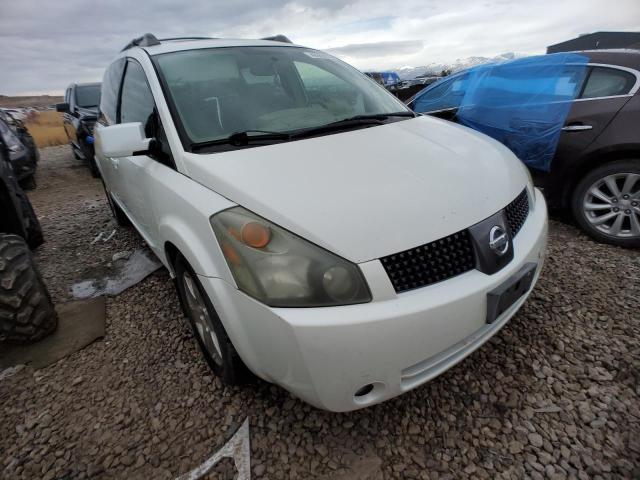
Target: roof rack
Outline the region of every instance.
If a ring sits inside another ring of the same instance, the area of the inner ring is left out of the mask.
[[[137,46],[144,47],[148,46],[159,45],[160,41],[151,33],[146,33],[140,37],[134,39],[126,45],[121,51],[124,51],[130,48]]]
[[[261,38],[261,40],[266,40],[280,42],[292,44],[293,43],[289,38],[284,35],[280,34],[277,35]]]
[[[177,37],[157,39],[152,33],[146,33],[143,35],[134,39],[125,46],[121,51],[124,51],[137,46],[140,47],[146,47],[158,45],[163,41],[188,40],[206,40],[213,39],[213,37],[204,37],[200,36],[186,37]],[[261,38],[261,40],[266,40],[279,42],[292,44],[293,42],[286,36],[279,34],[277,35]]]
[[[162,38],[157,40],[160,42],[166,41],[187,40],[207,40],[214,39],[214,37],[196,36],[190,36],[188,37],[178,37]]]

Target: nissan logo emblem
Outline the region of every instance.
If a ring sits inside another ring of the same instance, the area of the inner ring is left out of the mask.
[[[496,253],[496,255],[500,256],[504,255],[507,251],[509,247],[509,240],[507,234],[501,226],[496,225],[491,228],[489,235],[489,246],[492,251]]]

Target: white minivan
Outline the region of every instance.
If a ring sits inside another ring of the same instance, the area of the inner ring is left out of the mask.
[[[109,202],[119,224],[132,223],[176,280],[179,297],[208,364],[224,382],[239,383],[254,375],[283,387],[314,406],[334,411],[347,411],[378,403],[421,385],[458,363],[494,335],[519,309],[535,284],[543,262],[547,229],[546,205],[520,161],[503,145],[470,129],[431,117],[415,115],[385,89],[354,68],[323,52],[294,45],[281,38],[274,40],[179,39],[158,40],[149,33],[131,42],[105,71],[95,145],[96,155]]]

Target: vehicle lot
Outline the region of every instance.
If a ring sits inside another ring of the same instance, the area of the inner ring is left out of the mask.
[[[640,476],[640,256],[634,251],[596,244],[573,227],[552,220],[546,265],[535,291],[521,310],[499,334],[464,362],[430,383],[389,402],[349,414],[322,412],[263,382],[244,388],[225,387],[210,373],[181,314],[169,273],[164,268],[119,296],[107,299],[107,337],[68,358],[38,372],[28,368],[0,381],[0,478],[173,478],[196,467],[215,452],[248,415],[250,421],[252,474],[256,478],[456,478],[460,477],[551,478],[631,478]],[[66,146],[43,149],[37,189],[29,194],[43,226],[47,242],[36,253],[43,274],[56,303],[70,300],[69,286],[98,273],[114,254],[141,246],[142,240],[130,229],[119,228],[111,241],[91,243],[100,234],[118,228],[112,219],[100,184]],[[210,478],[231,478],[228,465],[222,464]]]

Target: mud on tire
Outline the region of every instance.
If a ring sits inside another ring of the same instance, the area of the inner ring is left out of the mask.
[[[53,332],[57,326],[57,316],[49,294],[37,269],[30,251],[23,239],[17,235],[7,234],[0,234],[0,341],[23,343],[37,341]]]

